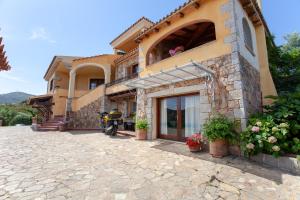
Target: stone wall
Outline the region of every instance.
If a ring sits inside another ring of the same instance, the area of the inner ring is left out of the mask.
[[[137,115],[140,119],[146,117],[149,123],[152,124],[152,117],[156,114],[153,110],[153,99],[151,94],[161,92],[161,96],[168,93],[163,91],[174,91],[174,94],[183,88],[188,88],[191,86],[199,86],[199,90],[201,106],[201,118],[199,123],[202,124],[215,112],[221,113],[231,118],[241,122],[241,129],[245,128],[247,119],[250,113],[261,111],[261,96],[259,78],[259,72],[252,66],[240,55],[237,60],[235,54],[229,54],[223,56],[207,60],[199,63],[215,72],[215,76],[209,81],[206,77],[192,80],[184,81],[168,85],[165,85],[145,90],[141,89],[138,89],[137,102]],[[152,127],[151,126],[148,131],[149,136],[152,132]],[[187,89],[183,94],[189,92]]]
[[[95,129],[100,128],[99,119],[99,112],[109,111],[109,103],[107,98],[105,97],[100,97],[100,98],[81,108],[79,111],[75,112],[69,112],[69,121],[68,128],[73,129]]]
[[[124,59],[122,59],[122,57],[118,59],[118,62],[116,64],[116,79],[120,79],[126,77],[127,75],[127,68],[133,65],[138,64],[138,51],[136,50],[132,51],[134,52],[129,52],[128,55],[124,55]]]
[[[241,70],[242,86],[245,112],[245,117],[247,118],[252,114],[259,112],[262,112],[262,94],[260,84],[260,75],[258,70],[251,66],[251,65],[246,59],[241,56],[240,57]]]

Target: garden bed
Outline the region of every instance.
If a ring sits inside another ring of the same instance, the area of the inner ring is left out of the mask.
[[[271,155],[260,153],[258,155],[252,156],[251,155],[250,160],[266,165],[274,167],[282,170],[287,171],[294,174],[300,175],[300,162],[297,158],[284,156],[276,158]]]

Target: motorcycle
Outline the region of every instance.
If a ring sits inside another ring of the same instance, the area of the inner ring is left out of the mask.
[[[117,126],[122,124],[122,118],[121,120],[122,113],[117,110],[118,109],[113,109],[112,111],[105,116],[104,117],[105,122],[106,120],[106,124],[105,133],[106,135],[115,136],[117,135],[118,128],[119,127]]]

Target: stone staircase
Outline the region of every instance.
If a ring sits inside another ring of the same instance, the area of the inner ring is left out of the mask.
[[[55,117],[39,125],[38,124],[37,130],[40,131],[57,131],[59,130],[59,126],[63,121],[64,123],[64,116],[55,116]]]

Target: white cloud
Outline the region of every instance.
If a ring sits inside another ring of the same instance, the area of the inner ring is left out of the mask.
[[[33,30],[32,31],[31,36],[28,38],[31,40],[41,40],[48,41],[48,42],[53,44],[57,42],[56,41],[50,37],[45,28],[44,27],[41,27],[37,28]]]

